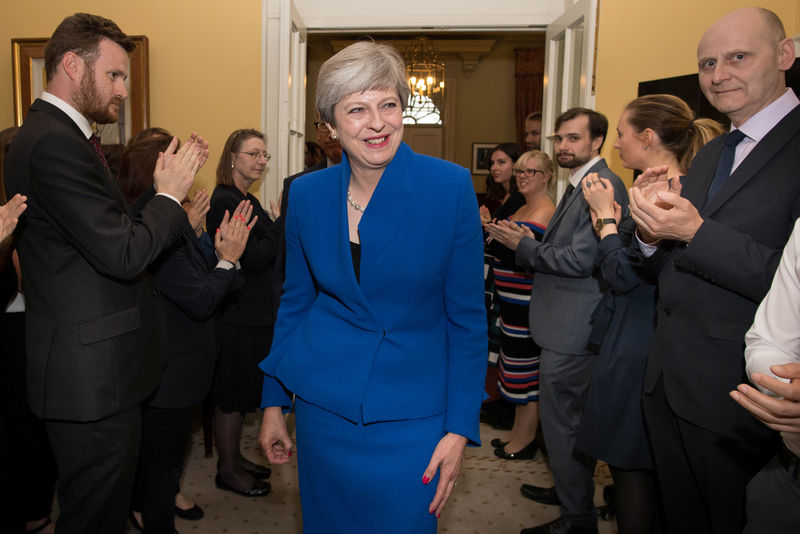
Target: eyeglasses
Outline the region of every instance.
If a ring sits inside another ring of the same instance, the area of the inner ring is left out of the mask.
[[[545,173],[543,170],[526,168],[527,169],[513,169],[512,173],[516,176],[520,176],[524,173],[527,177],[531,178],[535,177],[536,173],[541,173],[544,177]]]
[[[312,124],[321,132],[326,133],[330,132],[330,130],[326,124],[325,122],[320,121],[316,121]]]
[[[259,151],[255,151],[245,152],[237,152],[240,154],[244,154],[248,156],[252,159],[256,160],[260,157],[263,157],[267,161],[271,160],[271,155],[265,151]]]

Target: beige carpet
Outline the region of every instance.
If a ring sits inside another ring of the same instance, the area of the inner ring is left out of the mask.
[[[544,486],[552,485],[552,478],[540,453],[534,460],[518,461],[505,461],[495,457],[489,442],[501,434],[490,427],[481,424],[483,446],[479,448],[468,448],[457,488],[439,522],[439,532],[457,534],[516,534],[523,528],[534,526],[558,517],[558,508],[535,503],[522,497],[518,489],[523,482]],[[271,494],[263,498],[247,498],[217,489],[214,484],[216,458],[204,458],[202,432],[199,426],[193,433],[187,468],[182,486],[184,493],[202,506],[206,514],[201,521],[176,520],[176,527],[181,534],[212,534],[223,533],[246,534],[296,534],[300,532],[300,505],[296,477],[296,462],[273,467]],[[265,463],[257,443],[258,423],[256,418],[251,416],[246,421],[242,445],[244,454],[251,459]],[[600,463],[595,474],[596,490],[595,504],[602,505],[602,487],[610,482],[608,468]],[[600,519],[599,526],[600,534],[616,533],[616,523]],[[129,528],[129,533],[137,532]]]

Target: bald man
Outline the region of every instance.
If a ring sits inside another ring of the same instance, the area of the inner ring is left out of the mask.
[[[663,168],[644,173],[630,193],[631,214],[638,225],[641,252],[658,275],[657,327],[647,364],[643,400],[670,533],[741,533],[745,522],[745,485],[776,451],[778,436],[730,399],[728,393],[746,379],[743,356],[744,336],[752,322],[758,305],[767,292],[795,220],[800,216],[800,110],[798,98],[785,84],[785,73],[795,60],[794,46],[775,13],[759,8],[745,8],[728,13],[713,24],[701,38],[697,51],[700,87],[712,105],[731,119],[731,131],[708,143],[696,156],[679,195],[663,190],[656,199],[643,194],[645,184],[666,180]]]

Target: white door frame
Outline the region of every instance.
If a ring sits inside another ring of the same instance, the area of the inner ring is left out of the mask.
[[[306,29],[292,0],[262,0],[264,16],[262,26],[263,71],[262,82],[264,98],[262,126],[267,138],[267,147],[272,156],[260,188],[260,197],[266,208],[268,200],[276,200],[280,194],[284,178],[303,169],[305,136]]]

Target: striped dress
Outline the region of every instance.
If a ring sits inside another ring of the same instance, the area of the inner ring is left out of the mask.
[[[533,273],[517,270],[514,260],[514,252],[495,242],[489,247],[494,259],[493,266],[496,296],[500,309],[500,348],[498,389],[503,397],[510,402],[522,404],[538,400],[539,368],[539,360],[540,348],[532,341],[529,323],[529,310],[533,278]],[[518,224],[524,225],[532,230],[539,241],[546,228],[536,223],[521,220]]]

